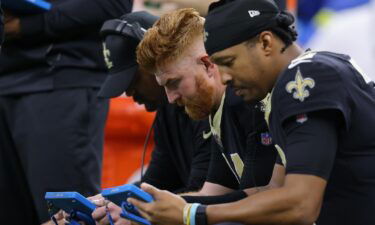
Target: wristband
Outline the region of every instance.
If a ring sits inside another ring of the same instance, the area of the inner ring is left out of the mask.
[[[196,211],[198,207],[201,204],[197,203],[193,203],[190,209],[189,217],[190,219],[190,224],[188,225],[195,225],[195,217]]]
[[[208,225],[207,221],[206,208],[208,206],[204,205],[199,205],[196,211],[195,217],[195,221],[196,225]]]
[[[188,221],[190,209],[192,205],[193,204],[187,204],[184,206],[183,213],[183,223],[184,225],[188,225],[189,224],[188,222],[190,221]]]

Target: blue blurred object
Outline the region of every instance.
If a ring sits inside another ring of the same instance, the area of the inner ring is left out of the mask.
[[[42,13],[51,9],[51,4],[43,0],[2,0],[2,7],[5,9],[9,10],[14,13],[23,14],[37,14]]]
[[[324,7],[330,9],[334,11],[338,11],[350,8],[359,6],[370,2],[370,0],[326,0],[326,5],[325,3]]]
[[[307,43],[314,34],[321,24],[317,23],[318,16],[322,17],[322,12],[328,12],[332,15],[342,10],[348,9],[366,4],[370,2],[370,0],[313,0],[315,1],[307,0],[298,0],[297,21],[298,41],[303,47]],[[329,15],[325,14],[323,16],[326,21],[329,20]]]
[[[327,0],[313,0],[315,1],[307,0],[299,0],[298,3],[298,8],[297,13],[298,21],[302,21],[302,23],[306,23],[305,24],[310,22],[317,12],[319,12],[322,7],[326,4]]]
[[[317,29],[314,23],[310,22],[305,22],[301,20],[302,21],[297,21],[297,25],[296,23],[298,34],[297,41],[301,46],[305,46],[313,35],[314,35]]]

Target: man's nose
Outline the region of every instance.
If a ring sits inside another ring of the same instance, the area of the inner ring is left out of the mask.
[[[181,97],[180,94],[179,95],[177,91],[171,91],[166,88],[165,90],[166,92],[169,103],[174,104],[172,103],[176,103],[177,100]]]

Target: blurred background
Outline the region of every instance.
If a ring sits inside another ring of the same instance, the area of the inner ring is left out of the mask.
[[[375,16],[375,0],[278,0],[278,4],[292,12],[297,17],[296,26],[299,34],[298,41],[301,46],[307,49],[332,51],[351,55],[368,76],[375,80],[374,66],[375,62],[375,44],[373,40]],[[110,111],[106,127],[102,183],[104,188],[123,184],[139,178],[142,154],[147,133],[152,123],[155,114],[146,112],[143,107],[133,102],[131,98],[123,96],[111,100]],[[196,8],[202,15],[206,13],[208,6],[213,0],[135,0],[133,11],[146,10],[158,15],[162,14],[177,8],[186,7]],[[147,146],[146,162],[149,160],[153,144],[152,137]]]

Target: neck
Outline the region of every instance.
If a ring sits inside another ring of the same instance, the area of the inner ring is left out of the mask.
[[[296,44],[293,44],[287,48],[283,54],[283,57],[280,58],[282,59],[281,62],[282,63],[281,66],[282,67],[279,72],[279,73],[287,67],[293,59],[297,58],[298,56],[302,54],[303,50]]]
[[[278,77],[287,67],[291,62],[291,61],[299,56],[303,51],[297,44],[293,44],[287,48],[284,52],[279,54],[279,57],[276,61],[275,59],[276,65],[272,68],[274,68],[272,80],[270,83],[269,91],[271,91]]]

